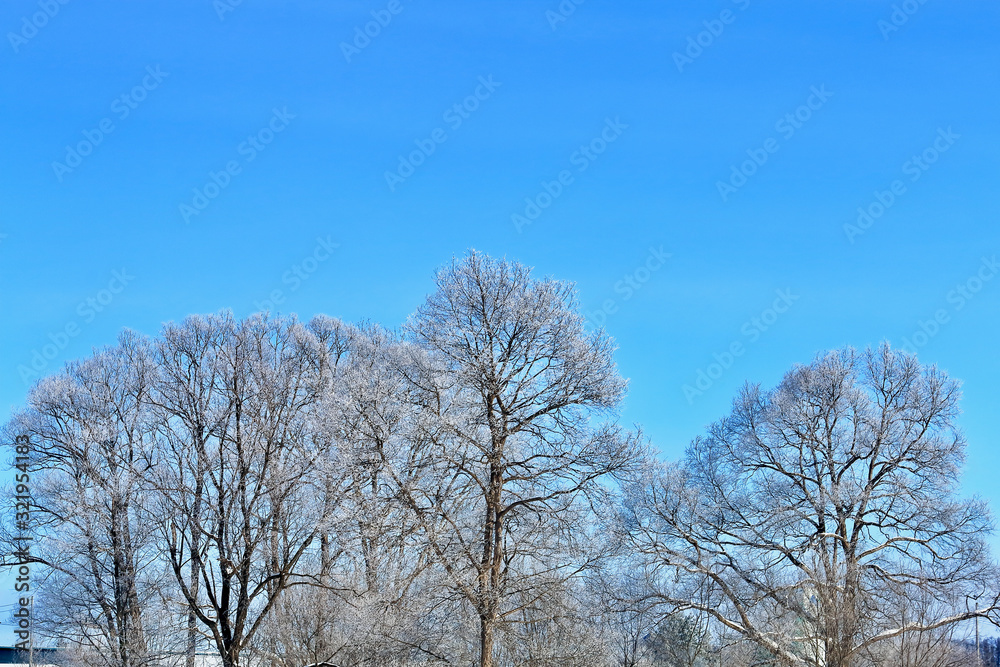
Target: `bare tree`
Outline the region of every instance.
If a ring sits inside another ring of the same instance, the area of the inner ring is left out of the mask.
[[[914,631],[928,631],[977,617],[997,619],[996,592],[973,610],[950,610],[932,618],[897,619],[881,594],[890,588],[903,596],[947,600],[997,580],[984,540],[991,527],[985,503],[955,497],[965,441],[955,425],[959,396],[958,385],[934,367],[921,367],[915,358],[883,347],[859,355],[850,349],[818,357],[811,365],[794,368],[773,392],[748,385],[736,399],[731,413],[690,446],[684,466],[667,466],[633,489],[624,515],[635,548],[645,558],[651,595],[671,610],[694,610],[712,618],[721,628],[752,640],[782,663],[848,667],[875,645]]]
[[[209,454],[210,445],[216,425],[225,420],[228,404],[219,381],[223,352],[226,348],[226,337],[232,334],[234,323],[229,316],[213,316],[206,318],[190,318],[181,325],[167,324],[155,346],[159,377],[150,399],[157,416],[156,430],[160,445],[172,453],[170,465],[175,467],[177,478],[183,479],[190,473],[189,497],[185,500],[190,528],[188,551],[193,554],[204,554],[206,547],[202,526],[208,514],[206,481],[211,461]],[[191,557],[189,561],[186,581],[188,599],[179,600],[179,606],[186,617],[186,667],[194,667],[201,634],[196,609],[201,603],[201,558]]]
[[[87,662],[127,667],[149,664],[166,651],[168,637],[151,630],[162,611],[163,573],[153,547],[154,539],[145,520],[145,480],[153,463],[150,456],[148,396],[157,374],[146,342],[133,333],[124,333],[117,346],[97,352],[88,360],[69,364],[63,372],[40,381],[30,392],[27,409],[15,416],[5,429],[12,442],[19,436],[30,442],[35,543],[34,555],[48,572],[41,586],[38,615],[49,635],[78,644]]]
[[[326,486],[322,481],[328,443],[316,425],[315,410],[324,380],[318,340],[300,323],[257,316],[239,323],[228,317],[189,320],[182,331],[169,332],[160,356],[176,360],[173,378],[157,398],[162,438],[156,477],[157,500],[164,547],[184,602],[213,641],[225,667],[236,667],[286,588],[310,581],[300,568],[337,499],[325,495]]]
[[[416,412],[411,436],[415,469],[421,471],[419,479],[396,480],[399,491],[414,512],[437,559],[479,618],[479,665],[492,667],[497,626],[543,597],[552,584],[575,576],[594,563],[581,520],[591,501],[600,505],[608,495],[600,480],[629,470],[639,456],[638,440],[612,425],[593,426],[592,419],[614,412],[627,386],[614,369],[612,342],[602,333],[586,334],[571,285],[551,280],[532,280],[526,267],[474,253],[437,273],[436,289],[408,326],[408,336],[417,348],[401,371],[409,381]],[[579,550],[575,558],[566,559],[567,545]]]
[[[405,382],[398,370],[398,358],[405,346],[392,334],[376,326],[352,327],[327,318],[316,318],[309,326],[330,349],[334,373],[324,397],[319,415],[323,430],[338,453],[338,478],[324,478],[337,484],[326,493],[339,495],[341,503],[322,535],[320,578],[326,593],[312,591],[301,595],[326,599],[326,605],[340,608],[323,610],[329,625],[324,633],[316,633],[309,650],[320,659],[346,665],[398,664],[412,655],[444,660],[437,640],[446,626],[432,626],[426,622],[439,599],[438,572],[433,567],[413,516],[396,491],[394,479],[406,485],[413,474],[407,428],[411,412]],[[387,466],[395,470],[395,479],[386,472]]]

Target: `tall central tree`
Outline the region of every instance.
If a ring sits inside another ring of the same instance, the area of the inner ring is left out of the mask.
[[[406,333],[417,349],[410,366],[403,369],[418,405],[414,426],[415,468],[424,472],[417,482],[401,484],[401,491],[420,520],[431,547],[458,590],[472,606],[480,624],[480,667],[492,667],[496,628],[593,564],[597,556],[585,537],[589,507],[600,505],[607,492],[600,480],[629,470],[640,457],[638,438],[598,419],[613,415],[627,389],[613,362],[613,343],[601,332],[586,334],[572,284],[531,278],[529,268],[474,252],[437,273],[436,289],[409,324]]]

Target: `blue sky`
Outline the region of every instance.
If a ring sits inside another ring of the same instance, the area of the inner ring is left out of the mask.
[[[912,342],[922,361],[937,364],[965,382],[963,425],[969,441],[964,493],[983,495],[1000,511],[997,397],[1000,393],[1000,283],[992,260],[1000,251],[997,191],[1000,5],[962,0],[733,1],[515,0],[502,3],[412,0],[354,2],[193,0],[152,3],[10,0],[0,8],[0,112],[4,128],[0,166],[0,403],[5,415],[23,402],[36,366],[43,374],[114,340],[125,326],[153,335],[165,321],[227,308],[246,316],[277,295],[281,312],[401,324],[431,289],[433,270],[470,247],[519,260],[543,274],[577,282],[583,309],[617,339],[621,372],[632,380],[624,419],[640,423],[666,457],[677,457],[706,424],[724,414],[737,388],[747,380],[773,385],[788,368],[832,347]]]

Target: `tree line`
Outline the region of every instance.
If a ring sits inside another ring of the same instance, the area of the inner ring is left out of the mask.
[[[167,324],[156,338],[125,331],[116,344],[39,381],[2,431],[5,443],[31,443],[33,560],[45,572],[35,603],[35,625],[60,644],[67,664],[135,667],[194,664],[199,653],[211,652],[226,667],[269,665],[551,667],[768,665],[830,667],[975,665],[975,657],[961,641],[972,622],[1000,623],[997,569],[984,540],[993,528],[986,503],[957,494],[966,441],[956,425],[960,388],[946,374],[890,347],[828,352],[790,371],[775,389],[748,385],[735,397],[731,411],[691,443],[681,461],[662,462],[640,430],[619,423],[627,385],[614,363],[615,345],[603,330],[587,332],[572,284],[534,276],[521,264],[472,252],[437,272],[434,292],[399,331],[319,316],[307,322],[260,313],[242,320],[225,313]],[[8,511],[0,532],[9,566],[18,532]]]

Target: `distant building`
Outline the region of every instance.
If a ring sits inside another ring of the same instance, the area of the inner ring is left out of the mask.
[[[0,665],[9,665],[17,667],[29,667],[28,657],[28,653],[20,649],[13,647],[0,647]],[[35,648],[32,652],[32,663],[33,667],[54,667],[52,659],[57,649],[51,648]]]
[[[58,649],[52,648],[35,648],[32,653],[33,663],[29,665],[27,652],[13,647],[0,647],[0,666],[5,667],[60,667],[57,663],[55,656]],[[209,652],[197,652],[195,660],[196,667],[221,667],[222,662],[217,653]],[[174,654],[165,658],[163,664],[168,665],[172,664],[176,667],[184,667],[186,660],[186,654]]]

